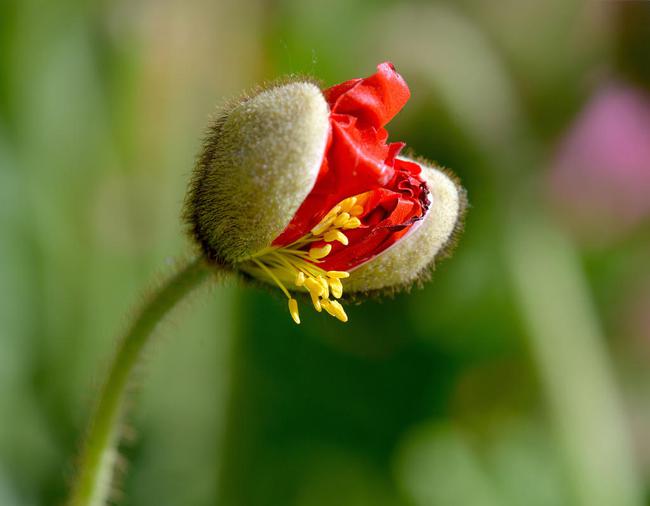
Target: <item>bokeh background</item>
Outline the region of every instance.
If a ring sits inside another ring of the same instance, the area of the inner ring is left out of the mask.
[[[396,299],[350,307],[348,325],[304,309],[300,327],[290,322],[283,300],[233,282],[200,292],[170,319],[149,351],[122,451],[126,471],[116,500],[125,505],[358,506],[642,506],[650,500],[650,2],[474,0],[447,1],[307,0],[3,0],[0,4],[0,505],[57,505],[64,500],[79,439],[116,340],[147,286],[167,272],[174,258],[190,254],[179,216],[186,184],[206,122],[218,104],[261,81],[294,72],[315,75],[328,85],[372,73],[377,63],[391,59],[410,85],[413,99],[389,127],[392,139],[405,141],[423,155],[455,170],[468,189],[472,206],[454,258],[439,265],[432,284]]]

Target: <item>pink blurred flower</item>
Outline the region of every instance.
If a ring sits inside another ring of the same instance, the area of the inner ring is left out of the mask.
[[[553,197],[560,205],[570,223],[579,227],[583,232],[596,233],[602,239],[620,235],[632,229],[650,216],[650,97],[642,90],[621,82],[611,82],[602,86],[590,99],[561,142],[550,173],[550,184]]]

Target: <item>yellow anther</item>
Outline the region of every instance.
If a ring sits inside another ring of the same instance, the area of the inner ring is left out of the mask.
[[[349,214],[354,217],[358,216],[362,214],[364,210],[363,206],[359,205],[355,205],[349,210]]]
[[[321,247],[314,247],[309,250],[309,255],[311,259],[316,260],[321,259],[325,257],[331,252],[332,248],[331,244],[327,244]]]
[[[322,299],[320,302],[322,308],[324,308],[330,315],[334,316],[332,312],[331,303],[332,302],[328,299]]]
[[[337,278],[329,278],[328,280],[331,292],[334,297],[338,299],[342,296],[343,292],[343,286],[341,281]]]
[[[343,322],[347,322],[348,320],[347,314],[346,314],[344,309],[341,304],[337,301],[330,301],[330,307],[334,309],[334,316]]]
[[[323,221],[316,226],[311,230],[312,235],[317,236],[318,236],[325,232],[331,226],[335,219],[335,217],[331,217],[324,221]]]
[[[344,225],[350,218],[350,214],[346,212],[341,212],[343,213],[339,214],[333,222],[334,227],[340,227]]]
[[[346,322],[348,321],[348,317],[340,303],[337,301],[332,301],[328,299],[324,299],[320,302],[322,306],[330,315],[335,317],[341,321]]]
[[[360,227],[361,221],[353,215],[363,213],[363,205],[367,199],[363,194],[359,197],[350,197],[333,207],[310,232],[287,246],[269,246],[258,251],[242,263],[242,269],[254,276],[266,281],[275,283],[287,297],[290,315],[297,325],[301,323],[297,301],[284,284],[293,281],[296,287],[301,287],[309,293],[313,306],[319,313],[324,309],[331,315],[344,322],[349,320],[341,304],[336,300],[343,296],[343,280],[351,275],[344,271],[327,271],[320,267],[320,260],[328,256],[333,248],[331,243],[337,241],[346,246],[350,242],[343,230]]]
[[[332,223],[334,221],[341,210],[340,204],[332,208],[321,220],[316,226],[312,228],[311,233],[316,236],[322,234]]]
[[[329,297],[329,285],[327,281],[324,277],[320,276],[317,279],[323,289],[323,291],[320,296],[324,299],[328,299]]]
[[[311,277],[306,279],[304,285],[308,289],[313,299],[314,295],[317,298],[323,295],[325,291],[321,283],[316,279]]]
[[[324,241],[329,242],[338,241],[344,245],[348,245],[348,238],[341,231],[335,229],[333,230],[327,231],[323,237]]]
[[[305,280],[305,276],[303,272],[301,270],[296,276],[295,281],[295,285],[299,287],[304,285]]]
[[[339,204],[341,211],[346,212],[347,212],[355,205],[357,201],[357,197],[350,197],[345,199]]]
[[[352,217],[341,227],[344,229],[353,229],[358,228],[361,224],[360,220],[356,217]]]
[[[324,221],[339,214],[342,210],[340,205],[336,205],[326,214],[322,221]]]
[[[300,319],[298,309],[298,305],[296,299],[292,298],[290,298],[288,302],[289,310],[291,316],[295,322],[296,324],[300,324]]]
[[[338,278],[340,279],[347,278],[351,275],[350,274],[349,272],[341,271],[327,271],[327,276],[331,278]]]
[[[322,310],[320,300],[318,296],[311,292],[310,293],[310,294],[313,305],[317,312],[321,312]]]

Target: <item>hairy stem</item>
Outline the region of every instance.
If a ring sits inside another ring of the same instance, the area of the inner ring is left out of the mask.
[[[154,291],[136,316],[126,335],[120,343],[102,390],[83,446],[76,477],[67,506],[100,506],[105,504],[111,489],[112,476],[118,454],[117,450],[126,397],[132,375],[153,332],[166,314],[184,297],[208,277],[209,269],[202,259],[196,259],[185,266]]]

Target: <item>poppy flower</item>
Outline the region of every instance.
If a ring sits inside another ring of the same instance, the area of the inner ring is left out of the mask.
[[[247,278],[277,286],[287,297],[291,317],[300,324],[296,292],[308,294],[315,309],[347,322],[347,316],[340,302],[345,294],[399,290],[424,277],[440,254],[447,250],[461,224],[465,205],[465,193],[453,175],[427,163],[400,155],[405,143],[389,143],[385,126],[403,107],[411,96],[407,85],[391,63],[381,63],[370,77],[350,80],[322,91],[313,82],[296,80],[261,90],[226,107],[211,125],[188,192],[185,215],[191,235],[209,261],[235,269]]]

